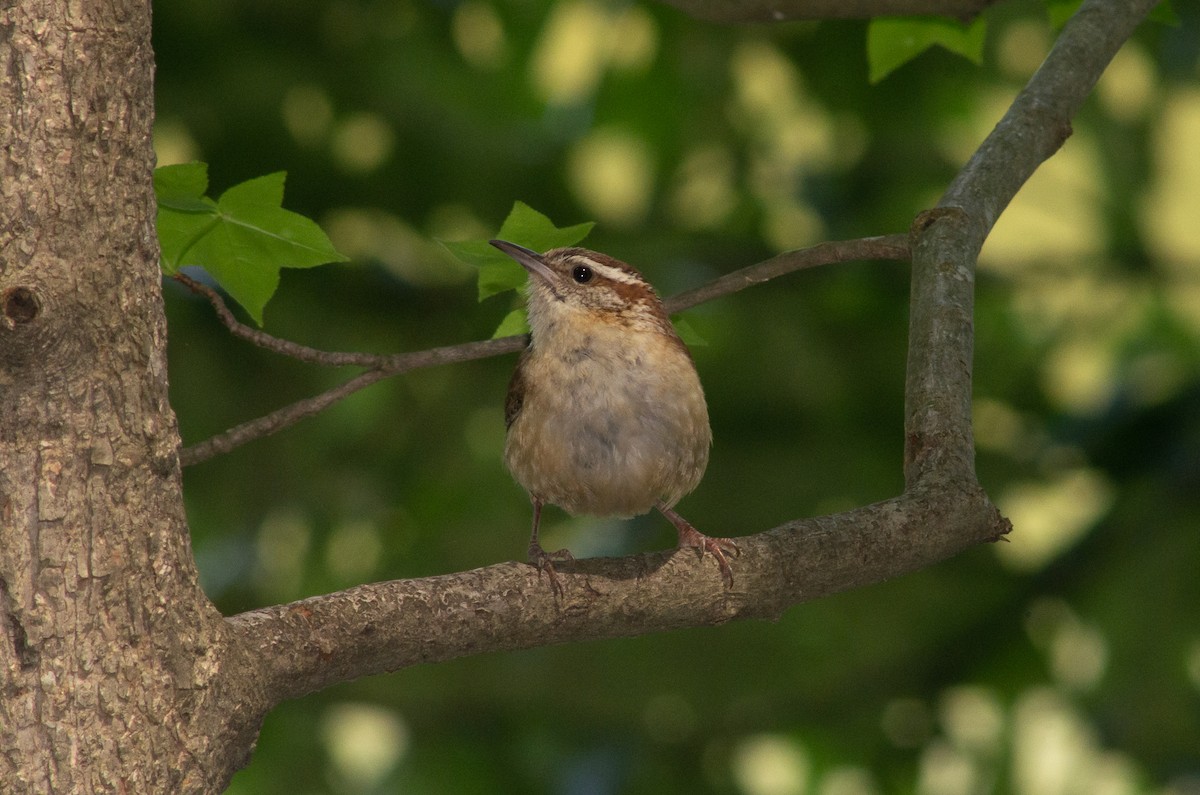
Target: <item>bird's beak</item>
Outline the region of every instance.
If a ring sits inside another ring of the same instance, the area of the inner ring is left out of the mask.
[[[542,255],[530,249],[502,240],[495,239],[488,241],[492,245],[512,258],[525,268],[530,274],[538,276],[550,285],[555,284],[558,280],[557,274],[546,265]]]

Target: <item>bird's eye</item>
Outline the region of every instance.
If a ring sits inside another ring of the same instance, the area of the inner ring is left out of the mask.
[[[590,282],[594,275],[592,269],[586,266],[581,265],[575,267],[572,271],[572,277],[577,283],[584,284]]]

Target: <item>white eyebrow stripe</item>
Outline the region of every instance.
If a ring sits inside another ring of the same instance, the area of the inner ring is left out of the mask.
[[[600,263],[588,257],[581,255],[571,256],[571,262],[585,265],[591,268],[599,275],[612,281],[627,284],[642,284],[642,280],[627,271]]]

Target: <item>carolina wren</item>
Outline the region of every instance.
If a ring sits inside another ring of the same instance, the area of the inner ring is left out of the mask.
[[[727,587],[732,587],[732,573],[726,554],[740,551],[731,539],[705,537],[672,507],[699,483],[707,464],[712,436],[703,391],[690,353],[674,329],[658,294],[636,269],[609,256],[581,248],[557,248],[541,254],[506,241],[492,239],[491,244],[519,262],[529,273],[527,307],[532,342],[521,356],[509,385],[505,409],[507,432],[504,460],[518,483],[528,492],[534,509],[528,561],[547,574],[556,593],[562,593],[552,562],[574,559],[566,549],[549,554],[540,547],[538,535],[542,506],[551,503],[572,514],[629,517],[657,508],[677,529],[679,547],[694,547],[714,555]]]

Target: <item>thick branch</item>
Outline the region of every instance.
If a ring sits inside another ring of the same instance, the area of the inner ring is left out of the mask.
[[[662,0],[696,18],[722,23],[777,22],[792,20],[858,19],[895,16],[934,15],[951,17],[966,21],[971,19],[998,0],[742,0],[735,2],[728,0]]]
[[[906,481],[911,489],[927,475],[957,473],[974,478],[974,448],[971,424],[971,366],[973,350],[973,307],[976,258],[996,219],[1039,165],[1055,153],[1071,133],[1071,119],[1089,95],[1103,71],[1157,0],[1092,0],[1084,4],[1067,25],[1042,65],[947,190],[936,209],[920,217],[914,226],[912,306],[906,391]]]
[[[186,467],[230,451],[248,442],[275,433],[323,410],[350,395],[385,378],[424,367],[468,361],[518,351],[526,344],[526,337],[518,336],[460,344],[418,352],[389,355],[322,351],[277,338],[239,322],[216,291],[179,273],[175,278],[210,301],[222,322],[234,335],[266,349],[310,363],[331,366],[356,365],[371,368],[366,372],[321,394],[300,400],[262,417],[248,421],[204,441],[183,449],[180,454],[181,465]],[[668,310],[674,313],[795,271],[832,263],[866,259],[908,259],[907,235],[892,235],[858,240],[823,243],[808,249],[785,252],[765,261],[717,278],[708,284],[667,300]]]
[[[906,496],[829,517],[799,521],[737,541],[743,553],[733,561],[735,589],[726,590],[711,557],[700,558],[690,549],[618,558],[597,558],[555,565],[567,593],[560,602],[531,565],[508,563],[436,577],[369,584],[333,594],[249,612],[228,619],[231,626],[263,669],[258,671],[271,703],[305,695],[335,683],[417,664],[443,661],[477,653],[514,650],[574,641],[633,636],[691,626],[720,624],[734,619],[775,618],[791,606],[916,570],[980,542],[998,537],[1007,527],[981,493],[942,492],[921,500]]]
[[[417,663],[450,659],[469,654],[718,623],[736,618],[771,617],[800,602],[882,580],[929,565],[980,541],[998,538],[1009,529],[974,479],[969,425],[972,291],[975,255],[997,215],[1031,171],[1061,143],[1070,114],[1079,107],[1106,64],[1156,0],[1090,0],[1064,29],[1054,51],[1003,121],[951,186],[940,208],[923,217],[915,227],[910,376],[906,388],[909,488],[898,498],[829,517],[800,521],[738,540],[744,554],[734,561],[735,590],[725,591],[711,561],[686,551],[584,561],[559,568],[568,595],[561,604],[528,565],[506,564],[441,577],[375,584],[235,616],[228,623],[262,667],[257,671],[270,701],[294,697],[332,683]]]

